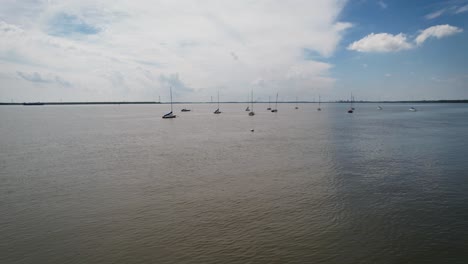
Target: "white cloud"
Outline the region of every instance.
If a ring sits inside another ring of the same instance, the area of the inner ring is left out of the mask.
[[[380,33],[376,34],[372,33],[359,40],[354,42],[348,46],[348,49],[360,52],[393,52],[410,49],[412,46],[407,40],[406,35],[402,34],[394,35],[386,33]]]
[[[428,14],[424,16],[426,17],[425,18],[429,20],[434,19],[440,16],[445,13],[446,9],[442,9]]]
[[[463,31],[463,30],[457,27],[446,24],[447,25],[439,25],[430,27],[420,32],[420,34],[416,37],[415,42],[419,45],[420,45],[428,39],[428,38],[433,37],[440,39],[440,38],[445,37],[459,33]]]
[[[360,52],[393,52],[410,49],[414,47],[411,43],[407,38],[405,34],[401,33],[397,35],[393,35],[388,33],[380,33],[376,34],[372,33],[361,39],[350,44],[347,48],[348,50],[352,50]],[[440,39],[440,38],[445,37],[459,33],[463,31],[463,29],[454,26],[446,25],[436,25],[438,26],[433,26],[421,31],[419,35],[414,40],[417,45],[420,45],[428,39],[428,38],[433,37]]]
[[[164,98],[168,93],[168,85],[174,85],[174,89],[180,96],[177,100],[206,100],[219,89],[227,100],[243,100],[247,91],[254,86],[256,95],[264,97],[277,91],[299,91],[306,96],[314,93],[311,87],[331,88],[335,81],[330,75],[331,64],[304,58],[303,49],[312,51],[322,58],[332,56],[344,33],[352,24],[337,21],[346,0],[289,1],[273,0],[259,2],[220,0],[195,1],[189,0],[134,0],[66,0],[62,1],[30,0],[23,1],[5,0],[0,11],[0,83],[0,95],[15,98],[31,99],[29,91],[42,83],[30,80],[48,80],[47,87],[41,87],[44,95],[49,92],[52,99],[63,90],[63,97],[70,96],[69,100],[150,100],[160,94]],[[57,80],[65,80],[70,87],[60,90],[61,83]],[[259,79],[263,80],[261,86],[254,84]]]
[[[468,11],[468,4],[466,5],[461,7],[456,10],[455,13],[457,14],[461,13],[466,12]]]

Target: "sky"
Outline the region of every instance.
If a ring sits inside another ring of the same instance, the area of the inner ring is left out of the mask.
[[[357,100],[403,100],[468,99],[468,0],[425,1],[389,0],[293,0],[289,1],[277,0],[132,0],[2,0],[0,7],[0,102],[49,101],[160,101],[168,101],[171,86],[175,101],[209,101],[219,93],[222,101],[246,101],[252,90],[256,101],[265,101],[279,93],[280,100],[316,100],[320,95],[323,101],[346,100],[353,94]]]

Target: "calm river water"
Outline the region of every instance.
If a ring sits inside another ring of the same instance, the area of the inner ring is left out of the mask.
[[[383,111],[373,104],[357,104],[355,114],[346,114],[346,104],[322,104],[323,111],[317,113],[315,104],[300,104],[297,111],[292,104],[279,104],[279,113],[266,112],[266,105],[255,104],[255,117],[248,117],[244,104],[223,104],[221,115],[214,115],[215,105],[175,105],[178,118],[170,120],[161,119],[168,105],[52,106],[1,106],[0,111],[0,263],[460,263],[468,263],[468,104],[428,104],[414,105],[419,111],[409,113],[407,104],[382,104]],[[181,113],[181,107],[190,107],[193,112]]]

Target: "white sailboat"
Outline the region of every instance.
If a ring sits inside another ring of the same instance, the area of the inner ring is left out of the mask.
[[[253,110],[254,106],[253,108],[253,90],[252,88],[251,97],[251,111],[249,112],[249,116],[254,116],[255,114]]]
[[[170,87],[170,97],[171,103],[170,101],[171,110],[170,112],[162,116],[163,119],[176,118],[176,115],[173,114],[173,109],[172,94],[172,87]]]
[[[277,112],[278,111],[277,107],[278,101],[278,94],[277,92],[276,98],[275,109],[272,109],[271,112]]]
[[[219,89],[218,92],[218,105],[216,106],[218,106],[216,110],[215,109],[214,114],[220,114],[221,113],[219,105]]]

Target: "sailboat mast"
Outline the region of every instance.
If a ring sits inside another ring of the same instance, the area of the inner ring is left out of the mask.
[[[277,109],[278,99],[278,94],[277,92],[276,98],[275,109]]]
[[[218,101],[218,110],[219,108],[219,89],[218,91],[218,95],[217,93]]]
[[[268,107],[270,108],[271,107],[270,104],[270,100],[271,96],[269,96],[269,102]]]
[[[172,85],[170,88],[170,93],[171,107],[171,112],[173,112],[173,104],[172,99],[173,101],[172,96]]]
[[[253,90],[252,88],[251,95],[251,101],[252,107],[251,111],[253,112],[253,100],[254,102],[253,97]]]
[[[320,94],[319,96],[319,108],[320,106],[321,101],[320,98]]]

